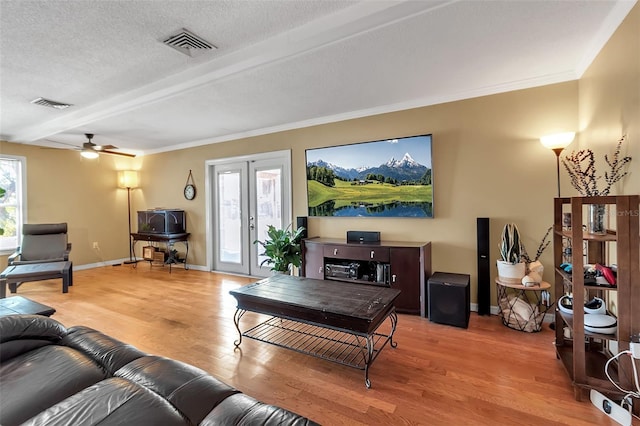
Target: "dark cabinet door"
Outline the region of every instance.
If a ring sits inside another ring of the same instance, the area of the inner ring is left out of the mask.
[[[324,279],[324,270],[323,245],[309,242],[304,240],[302,244],[303,254],[303,262],[302,275],[308,278],[320,279]]]
[[[359,245],[324,245],[324,257],[331,259],[346,259],[364,261],[385,262],[389,262],[389,248],[385,247],[357,246]]]
[[[391,287],[402,291],[395,303],[396,308],[399,312],[411,314],[420,314],[420,278],[421,274],[420,267],[420,249],[413,247],[409,248],[397,247],[390,247],[390,278]]]

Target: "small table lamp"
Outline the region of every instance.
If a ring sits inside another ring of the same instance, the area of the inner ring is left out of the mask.
[[[138,262],[133,255],[133,248],[131,242],[131,208],[130,193],[131,189],[136,189],[139,185],[139,175],[138,171],[128,170],[123,170],[118,172],[118,188],[127,188],[128,204],[128,214],[129,246],[130,260],[123,262],[126,264],[130,264]]]
[[[541,137],[540,140],[541,144],[547,148],[551,149],[556,155],[557,177],[557,181],[558,197],[560,197],[560,177],[559,158],[562,151],[573,141],[575,136],[575,132],[563,132],[565,133],[560,133],[548,135]]]

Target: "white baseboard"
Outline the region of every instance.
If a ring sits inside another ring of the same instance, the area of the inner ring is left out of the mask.
[[[74,265],[73,269],[77,271],[80,270],[86,270],[91,269],[108,266],[127,266],[124,262],[129,260],[129,258],[122,258],[122,259],[106,261],[76,266]],[[193,270],[204,271],[208,271],[206,267],[201,265],[188,264],[188,269]],[[138,263],[148,262],[147,261],[138,257]]]

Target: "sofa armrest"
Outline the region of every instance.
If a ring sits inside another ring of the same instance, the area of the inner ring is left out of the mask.
[[[69,259],[70,252],[72,248],[72,243],[67,243],[67,247],[63,257],[65,261],[68,261]]]
[[[67,330],[62,324],[48,317],[37,315],[8,315],[0,317],[0,362],[3,362],[21,354],[46,345],[57,344],[66,336]]]
[[[133,346],[106,335],[103,333],[88,327],[82,326],[76,326],[68,329],[68,333],[60,344],[76,349],[95,361],[99,365],[111,376],[121,367],[138,358],[147,355]]]

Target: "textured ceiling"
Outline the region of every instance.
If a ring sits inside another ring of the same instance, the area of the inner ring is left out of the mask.
[[[95,143],[116,145],[126,151],[140,154],[172,150],[269,132],[578,79],[633,6],[636,1],[526,1],[522,0],[466,1],[217,0],[145,1],[18,1],[0,0],[0,138],[10,141],[58,147],[83,144],[83,133],[96,133]],[[183,55],[161,42],[185,27],[219,48],[194,57]],[[38,96],[74,105],[61,111],[28,103]]]

